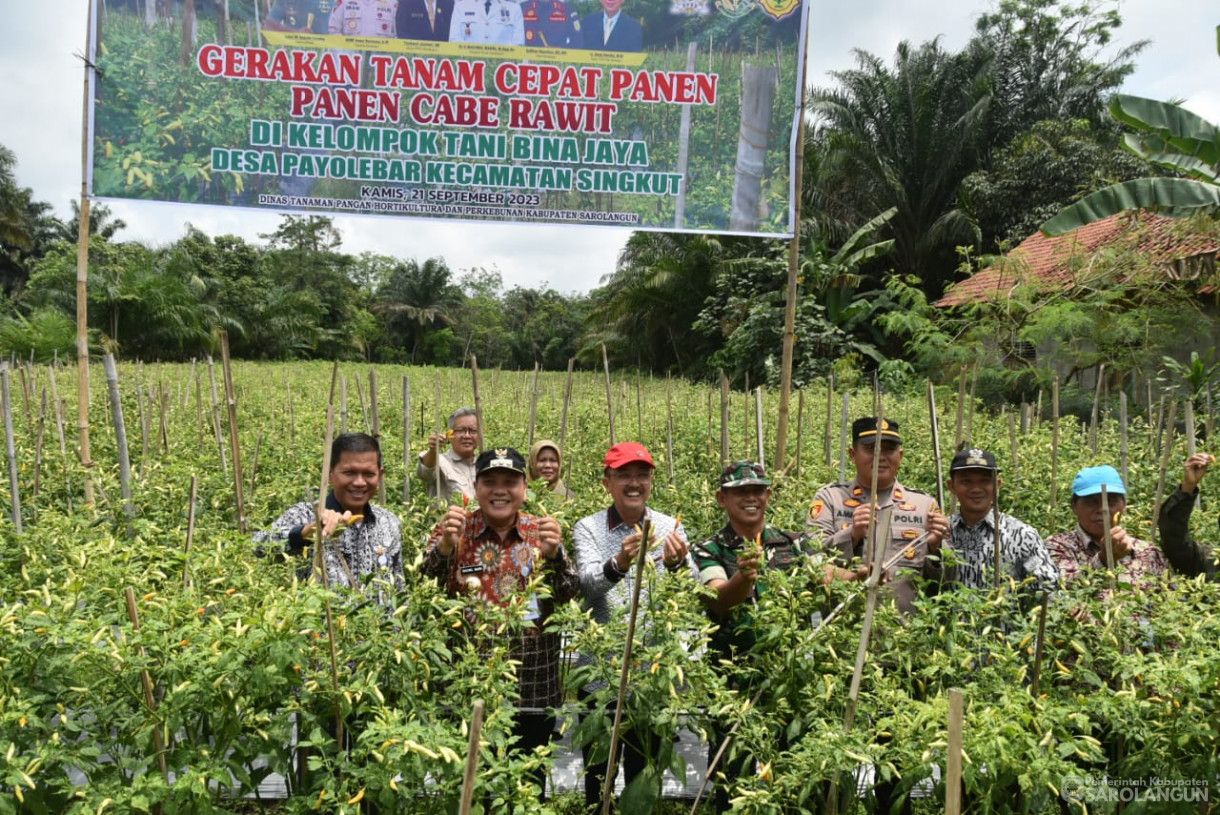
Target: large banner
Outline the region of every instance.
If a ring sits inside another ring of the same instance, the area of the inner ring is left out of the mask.
[[[211,0],[115,0],[94,6],[92,58],[98,69],[90,113],[91,195],[284,211],[547,223],[790,236],[794,218],[792,181],[807,0]]]

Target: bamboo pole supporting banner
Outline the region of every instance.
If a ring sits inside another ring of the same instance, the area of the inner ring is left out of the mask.
[[[88,195],[89,147],[88,124],[90,120],[89,111],[95,74],[94,53],[92,49],[92,33],[97,22],[94,2],[89,0],[89,18],[86,40],[82,108],[81,183],[76,274],[76,348],[78,372],[78,448],[80,461],[85,472],[84,487],[84,498],[86,506],[92,506],[94,502],[92,472],[94,464],[91,458],[89,414],[90,395],[89,380],[88,317],[87,283],[90,234],[90,200]]]
[[[184,550],[183,588],[187,590],[190,586],[190,554],[193,543],[195,528],[197,508],[198,479],[196,474],[192,474],[189,491],[188,522]]]
[[[563,403],[560,428],[560,434],[559,441],[561,458],[566,461],[567,452],[566,447],[566,432],[573,385],[574,358],[569,358],[568,362],[565,382],[563,394]]]
[[[929,423],[931,431],[933,450],[937,496],[937,506],[944,509],[943,464],[942,455],[940,447],[939,421],[935,397],[935,390],[932,381],[927,379],[927,397],[929,412]]]
[[[485,704],[482,699],[476,699],[473,705],[471,721],[469,728],[469,736],[467,753],[464,768],[463,782],[459,808],[459,815],[469,815],[473,802],[473,797],[479,759],[479,747],[484,716]]]
[[[404,506],[410,503],[410,474],[411,470],[410,433],[411,422],[410,403],[410,377],[404,374],[402,382],[403,408],[403,459],[404,463],[403,474],[403,484],[402,501]]]
[[[601,343],[601,348],[604,372],[607,404],[607,412],[609,435],[609,443],[612,448],[616,443],[616,438],[614,420],[614,409],[608,356],[605,344]]]
[[[245,511],[243,480],[238,429],[237,397],[232,375],[227,332],[222,330],[219,334],[221,346],[223,375],[228,415],[230,449],[233,465],[233,479],[239,532],[244,535],[247,531]]]
[[[646,563],[650,560],[649,545],[652,535],[652,523],[646,514],[640,522],[640,542],[635,564],[635,573],[630,606],[628,613],[628,622],[611,736],[610,747],[602,793],[603,808],[602,815],[609,815],[613,797],[613,790],[618,768],[617,757],[623,711],[625,703],[639,609],[639,601]]]
[[[379,415],[379,404],[375,369],[370,368],[369,375],[369,393],[371,412],[371,434],[377,441],[380,449],[381,441],[381,425]],[[386,502],[386,487],[384,478],[379,478],[379,485],[378,500],[383,506]]]
[[[166,785],[170,784],[170,779],[165,752],[166,744],[161,723],[155,722],[152,731],[158,764]],[[155,718],[157,709],[157,700],[154,684],[148,669],[141,669],[141,683],[145,704],[150,714]],[[133,633],[140,631],[140,622],[133,589],[129,585],[124,591],[126,607]],[[138,650],[141,656],[145,655],[145,649],[141,646]],[[106,355],[113,360],[112,355]]]
[[[481,453],[486,443],[485,434],[486,430],[484,414],[482,405],[479,372],[476,355],[471,353],[470,359],[474,405],[476,413],[478,437],[478,452]]]
[[[720,375],[720,459],[721,469],[728,464],[730,443],[729,436],[729,411],[730,405],[729,382],[727,377],[721,370]]]
[[[945,815],[961,815],[963,729],[964,725],[963,696],[961,689],[954,688],[949,691],[948,740],[946,760],[945,793]]]
[[[120,474],[120,482],[124,513],[130,521],[134,517],[134,510],[132,502],[131,473],[127,438],[116,363],[112,354],[106,354],[103,358],[103,364],[108,387]]]
[[[17,460],[13,426],[9,363],[0,361],[0,398],[2,405],[9,479],[11,516],[15,534],[21,535],[23,531]]]
[[[226,478],[229,474],[228,462],[222,437],[219,401],[214,369],[214,361],[211,355],[208,355],[208,370],[210,386],[211,409],[214,439],[218,449],[223,471]]]

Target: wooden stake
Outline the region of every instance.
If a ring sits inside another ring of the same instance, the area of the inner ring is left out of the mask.
[[[757,387],[755,391],[755,414],[757,461],[765,467],[764,449],[765,437],[763,423],[763,416],[762,393],[761,387]],[[776,467],[782,466],[782,462],[776,462]]]
[[[202,450],[203,444],[203,424],[202,405],[201,380],[197,371],[194,371],[194,363],[192,363],[192,376],[194,380],[195,388],[196,417],[197,439],[197,449]]]
[[[832,369],[827,380],[827,399],[826,418],[824,438],[824,449],[825,465],[829,468],[833,463],[833,437],[834,395],[834,375]]]
[[[361,413],[362,424],[364,428],[364,432],[371,434],[371,429],[367,409],[360,377],[356,376],[354,380],[358,397]]]
[[[165,743],[162,732],[162,724],[156,721],[153,731],[154,747],[156,751],[158,764],[166,784],[170,784],[170,780],[165,753]],[[157,707],[157,701],[154,686],[148,669],[141,669],[141,682],[145,704],[151,714],[155,719]],[[125,586],[125,596],[126,606],[133,633],[139,631],[140,623],[133,589]],[[145,656],[145,651],[142,647],[138,649],[141,656]],[[110,358],[113,366],[113,356],[107,353],[106,357]]]
[[[348,403],[347,382],[347,377],[343,375],[340,379],[340,401],[339,405],[340,425],[340,433],[345,435],[348,431],[348,414],[347,407]]]
[[[667,465],[670,484],[674,483],[673,414],[671,383],[667,373],[666,388],[667,422]]]
[[[1090,423],[1088,433],[1088,444],[1093,455],[1097,453],[1097,438],[1099,419],[1099,409],[1104,378],[1105,364],[1104,362],[1099,365],[1095,390],[1090,419]]]
[[[472,807],[474,790],[479,760],[479,746],[484,714],[485,703],[482,699],[478,699],[474,702],[469,732],[468,749],[466,758],[459,810],[459,815],[469,815]]]
[[[850,395],[846,392],[841,395],[841,407],[839,433],[840,438],[839,453],[839,482],[846,482],[846,468],[847,460]]]
[[[567,372],[563,395],[563,402],[560,433],[559,443],[560,447],[560,455],[566,461],[567,452],[566,447],[566,431],[569,407],[572,393],[574,364],[574,358],[569,358],[567,368]]]
[[[134,518],[134,509],[132,503],[131,474],[126,430],[118,380],[117,368],[112,354],[107,354],[102,358],[108,386],[120,473],[121,493],[124,511],[129,521]],[[131,531],[130,524],[127,531],[130,537]]]
[[[138,422],[141,432],[141,456],[138,473],[142,482],[144,478],[146,463],[149,457],[149,425],[145,409],[143,384],[137,383],[136,401]],[[107,371],[107,378],[109,383],[109,371]],[[117,371],[115,375],[117,383]]]
[[[949,691],[948,742],[947,751],[947,765],[945,783],[945,795],[946,799],[945,810],[946,815],[961,815],[963,729],[964,725],[963,694],[960,689],[954,688]]]
[[[52,412],[56,423],[57,435],[61,456],[66,460],[67,456],[64,427],[65,422],[63,411],[63,405],[58,397],[56,379],[56,369],[52,365],[48,371],[48,376],[51,392]]]
[[[527,451],[532,448],[535,435],[537,411],[538,399],[538,382],[540,366],[539,363],[535,362],[532,381],[529,415]]]
[[[1188,394],[1184,402],[1184,412],[1185,436],[1187,448],[1187,455],[1191,456],[1195,454],[1197,444],[1195,419],[1192,396]]]
[[[183,588],[187,590],[190,586],[190,575],[189,558],[193,542],[196,519],[197,495],[198,480],[196,474],[192,474],[189,492],[188,524],[184,550]]]
[[[1104,520],[1103,525],[1103,533],[1104,543],[1103,552],[1105,556],[1106,567],[1109,573],[1109,578],[1111,593],[1117,590],[1117,582],[1115,572],[1116,560],[1114,555],[1111,528],[1114,524],[1114,517],[1111,515],[1107,485],[1101,484],[1101,496],[1102,512]]]
[[[212,356],[208,354],[208,368],[210,387],[212,420],[215,442],[218,448],[223,471],[226,478],[230,475],[222,436],[219,403],[214,368],[214,362]]]
[[[1019,455],[1016,417],[1010,413],[1008,415],[1008,431],[1010,446],[1010,461],[1014,476],[1019,472]]]
[[[1052,381],[1052,433],[1050,487],[1050,507],[1052,511],[1056,508],[1058,485],[1057,479],[1058,465],[1058,453],[1060,437],[1060,405],[1058,376],[1056,373]]]
[[[798,393],[797,428],[797,447],[794,473],[798,478],[801,472],[801,468],[803,444],[803,424],[804,402],[805,402],[803,388]]]
[[[638,367],[636,373],[636,389],[637,425],[637,432],[636,437],[643,440],[644,436],[642,418],[641,376]]]
[[[964,440],[973,438],[973,420],[975,411],[977,387],[979,376],[980,362],[976,359],[972,372],[968,411],[965,435]]]
[[[992,508],[993,522],[993,552],[994,586],[998,590],[1003,586],[1002,535],[1001,516],[999,508],[999,491],[1000,487],[998,475],[998,470],[993,470],[992,474],[994,499]]]
[[[470,359],[473,393],[474,397],[479,443],[478,450],[480,454],[486,445],[485,432],[485,419],[482,405],[479,372],[476,355],[471,353]]]
[[[369,391],[371,414],[371,434],[381,445],[381,428],[379,416],[379,406],[375,368],[370,368],[369,375]],[[379,501],[383,506],[386,502],[386,494],[385,479],[381,478],[379,486]]]
[[[249,490],[251,494],[255,491],[256,477],[259,458],[263,436],[263,429],[260,428],[257,435],[256,444],[253,455],[251,464],[250,483]]]
[[[614,420],[614,410],[608,356],[605,344],[602,342],[601,347],[605,379],[610,446],[613,447],[616,443],[616,438]]]
[[[966,374],[967,368],[963,365],[960,371],[956,418],[956,427],[953,451],[956,452],[961,449],[962,443],[964,439],[964,425],[966,393]]]
[[[162,455],[167,457],[169,448],[167,416],[168,406],[168,393],[161,382],[158,382],[160,437]]]
[[[729,459],[729,449],[730,445],[729,436],[729,409],[730,405],[729,380],[721,370],[720,375],[720,413],[721,417],[720,426],[720,461],[722,470],[727,464]]]
[[[237,398],[232,376],[227,332],[222,330],[219,334],[221,345],[223,374],[228,414],[230,448],[233,464],[233,477],[239,532],[244,535],[247,531],[243,485],[243,479],[238,428]]]
[[[1154,505],[1152,522],[1153,542],[1159,542],[1159,529],[1158,522],[1167,476],[1169,458],[1174,447],[1175,425],[1177,402],[1177,398],[1172,396],[1169,400],[1168,415],[1166,425],[1166,435],[1162,451],[1160,469]]]
[[[650,519],[645,515],[640,524],[640,547],[636,557],[634,582],[628,616],[628,623],[611,737],[609,754],[602,793],[603,806],[601,815],[609,815],[613,798],[613,791],[618,768],[617,756],[621,725],[631,664],[631,659],[639,608],[639,599],[643,581],[645,564],[650,559],[649,550],[652,527]]]
[[[20,536],[23,532],[18,473],[12,416],[12,409],[10,385],[10,370],[7,362],[0,362],[0,397],[2,404],[10,487],[11,517],[15,533]]]
[[[1035,656],[1030,687],[1032,697],[1036,699],[1039,695],[1040,675],[1045,649],[1045,628],[1050,595],[1049,591],[1044,590],[1041,594],[1038,625],[1035,648]]]
[[[412,460],[410,448],[410,383],[409,376],[403,375],[403,436],[404,476],[402,498],[404,506],[410,504],[410,476]]]
[[[1129,418],[1128,413],[1128,398],[1125,390],[1120,390],[1119,394],[1120,404],[1120,456],[1121,474],[1124,484],[1129,484],[1129,448],[1128,425]]]
[[[940,447],[939,422],[935,398],[935,390],[932,381],[927,379],[927,396],[929,411],[929,421],[932,437],[938,507],[944,508],[943,467],[942,455]]]

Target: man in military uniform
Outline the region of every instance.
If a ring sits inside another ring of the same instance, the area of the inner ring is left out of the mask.
[[[563,0],[529,0],[521,5],[525,34],[525,45],[535,47],[572,48],[583,48],[583,38],[581,34],[579,14],[569,9]]]
[[[263,23],[263,29],[320,34],[328,33],[330,15],[334,4],[331,0],[276,0]]]
[[[360,37],[383,37],[392,38],[396,36],[395,23],[398,0],[341,0],[335,3],[330,16],[329,27],[330,34]]]
[[[932,496],[898,483],[897,475],[904,454],[897,421],[883,419],[879,428],[875,416],[856,419],[852,427],[852,445],[849,455],[856,469],[856,478],[853,482],[827,485],[817,492],[806,522],[820,538],[823,545],[837,555],[843,563],[864,555],[871,510],[874,455],[877,455],[877,508],[892,507],[890,539],[886,542],[885,562],[892,561],[897,554],[899,560],[885,574],[901,611],[910,614],[915,594],[910,572],[923,570],[929,545],[937,549],[949,529],[949,523]],[[909,573],[900,579],[894,579],[899,570]]]
[[[525,41],[521,6],[513,0],[456,0],[449,35],[450,42],[486,43],[508,45],[523,45]]]
[[[401,39],[424,41],[448,41],[453,11],[453,0],[399,0],[396,19],[396,36]]]

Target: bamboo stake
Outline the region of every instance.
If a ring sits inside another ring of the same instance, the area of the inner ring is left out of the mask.
[[[642,415],[641,378],[638,367],[636,373],[636,396],[637,418],[637,438],[642,439],[644,438]]]
[[[966,392],[966,366],[963,365],[960,370],[956,418],[956,427],[953,451],[956,452],[960,450],[963,440]]]
[[[1205,436],[1209,443],[1212,443],[1214,428],[1214,416],[1211,384],[1208,384],[1205,394],[1206,403]]]
[[[994,498],[992,507],[993,523],[993,545],[994,579],[995,588],[999,590],[1003,584],[1002,539],[1001,514],[999,508],[999,482],[998,469],[992,471],[993,489]]]
[[[403,375],[403,437],[404,475],[402,498],[404,506],[410,503],[410,480],[411,464],[410,441],[410,383],[409,376]]]
[[[31,500],[36,501],[40,487],[44,437],[47,411],[47,395],[45,385],[40,391],[40,408],[36,434],[36,444],[34,474],[34,480],[31,492]]]
[[[1097,441],[1099,418],[1099,409],[1104,378],[1105,363],[1104,362],[1099,365],[1094,397],[1091,413],[1088,434],[1088,442],[1090,449],[1093,454],[1097,454]]]
[[[1050,506],[1052,510],[1056,507],[1058,486],[1057,476],[1058,470],[1058,455],[1060,436],[1060,403],[1058,374],[1054,375],[1052,382],[1052,434],[1051,457],[1050,490]]]
[[[803,431],[804,395],[804,391],[802,388],[798,393],[797,426],[797,447],[795,463],[795,474],[798,478],[801,472],[801,467],[803,443]]]
[[[602,793],[603,806],[601,815],[609,815],[613,797],[613,790],[618,768],[617,763],[617,755],[622,717],[625,704],[627,685],[630,673],[631,659],[638,614],[640,593],[643,582],[645,564],[649,559],[649,543],[651,539],[652,524],[646,514],[640,524],[640,545],[635,566],[635,577],[628,617],[628,624],[610,744],[610,749]]]
[[[1152,521],[1153,543],[1159,542],[1159,516],[1165,488],[1169,458],[1174,445],[1175,425],[1177,402],[1176,398],[1170,398],[1166,426],[1167,432],[1162,451],[1160,470],[1157,487]]]
[[[362,424],[366,433],[370,432],[370,423],[362,386],[360,377],[356,376],[354,379],[361,412]]]
[[[141,432],[141,457],[138,470],[139,478],[144,481],[146,463],[149,457],[149,427],[145,410],[143,384],[137,383],[136,401],[138,422]],[[109,381],[109,371],[107,377]]]
[[[196,519],[197,496],[198,480],[196,474],[192,474],[189,495],[188,522],[184,551],[183,587],[187,590],[190,586],[190,563],[189,558],[194,536]]]
[[[478,699],[474,702],[469,733],[468,749],[466,758],[459,810],[459,815],[469,815],[472,807],[474,790],[479,760],[479,746],[484,714],[485,703],[482,699]]]
[[[334,402],[328,405],[326,416],[326,434],[323,455],[323,460],[319,491],[315,508],[315,538],[312,562],[314,579],[325,587],[329,583],[324,560],[324,542],[321,519],[325,507],[331,466],[331,449],[334,432]]]
[[[208,354],[208,368],[210,387],[212,420],[215,442],[218,448],[223,471],[226,479],[229,475],[227,457],[222,439],[219,403],[214,368],[214,362],[212,356]]]
[[[2,403],[10,488],[11,516],[16,536],[23,533],[18,473],[12,416],[12,409],[10,385],[10,370],[7,362],[0,362],[0,396]]]
[[[1035,656],[1030,688],[1032,697],[1036,699],[1039,695],[1040,675],[1044,657],[1045,647],[1045,631],[1050,592],[1045,590],[1041,593],[1040,602],[1038,625],[1035,649]]]
[[[84,68],[82,99],[81,170],[81,188],[79,200],[79,222],[77,238],[76,291],[76,351],[78,374],[78,455],[85,473],[84,486],[84,500],[87,507],[94,504],[93,481],[90,474],[95,466],[91,458],[89,412],[90,397],[89,380],[88,314],[87,286],[90,236],[90,216],[89,181],[90,143],[87,124],[90,120],[89,111],[94,94],[93,87],[95,66],[91,49],[93,29],[96,23],[93,0],[89,0],[89,12],[85,50],[89,58],[82,60]]]
[[[202,450],[203,444],[203,427],[202,404],[201,381],[198,372],[193,370],[192,376],[194,380],[195,388],[196,418],[197,440],[197,449]]]
[[[833,463],[833,438],[834,394],[834,375],[832,369],[827,380],[827,401],[824,440],[824,451],[825,465],[829,468]]]
[[[26,373],[24,364],[17,363],[16,367],[18,372],[20,385],[20,391],[23,401],[25,417],[25,423],[27,428],[32,425],[31,400],[30,385]]]
[[[538,382],[540,366],[539,363],[535,362],[532,381],[529,415],[527,451],[532,448],[535,435],[537,411],[538,399]]]
[[[1028,435],[1031,423],[1031,415],[1032,405],[1024,401],[1020,402],[1020,433],[1023,438]]]
[[[438,370],[435,382],[434,398],[436,407],[436,434],[442,435],[447,424],[441,405],[442,393],[442,386]],[[447,503],[446,497],[443,492],[443,482],[440,458],[442,454],[439,444],[435,455],[435,465],[434,470],[436,490],[436,503],[442,510]]]
[[[241,460],[238,430],[237,398],[232,376],[227,331],[219,331],[221,345],[223,374],[228,414],[230,445],[233,464],[233,479],[238,519],[238,531],[244,535],[247,530],[246,523]]]
[[[482,404],[479,373],[476,355],[471,353],[470,359],[473,394],[474,398],[478,433],[478,450],[480,454],[486,445],[485,435],[485,422]]]
[[[1011,466],[1013,470],[1014,476],[1019,472],[1019,454],[1016,417],[1010,413],[1008,415],[1008,431],[1010,446],[1010,456]]]
[[[757,461],[765,467],[764,448],[765,441],[763,423],[762,388],[758,386],[755,391],[755,413]],[[783,462],[776,462],[777,467],[781,466]]]
[[[260,427],[257,437],[251,464],[249,492],[253,494],[255,488],[257,471],[261,446],[263,438],[263,429]]]
[[[1196,428],[1192,397],[1188,394],[1184,402],[1184,411],[1185,437],[1187,448],[1187,456],[1195,455],[1197,442],[1196,437]]]
[[[616,443],[616,438],[614,422],[614,409],[612,395],[612,391],[607,351],[604,342],[601,346],[605,379],[610,445],[612,448]]]
[[[347,407],[348,403],[347,382],[347,377],[343,375],[340,379],[340,405],[339,409],[340,421],[340,433],[345,435],[348,431],[348,414]]]
[[[1124,484],[1129,484],[1129,445],[1128,424],[1129,420],[1128,411],[1128,398],[1125,390],[1120,390],[1119,394],[1120,402],[1120,455],[1121,473]]]
[[[673,422],[673,410],[671,385],[669,376],[667,373],[666,388],[667,422],[667,466],[670,484],[674,484],[674,473]]]
[[[1117,586],[1116,576],[1114,572],[1116,561],[1114,554],[1111,528],[1115,523],[1115,517],[1111,516],[1107,485],[1101,484],[1101,497],[1103,520],[1103,530],[1104,546],[1103,551],[1105,556],[1106,566],[1108,572],[1111,592],[1116,591]]]
[[[48,376],[51,393],[52,410],[56,425],[57,435],[61,456],[66,460],[67,456],[64,427],[65,422],[61,403],[57,394],[56,373],[55,369],[52,365],[48,372]]]
[[[847,434],[848,430],[850,402],[850,395],[846,392],[841,395],[841,406],[839,434],[840,438],[839,453],[839,481],[842,482],[846,481],[847,451],[848,439]]]
[[[370,368],[369,375],[369,393],[372,425],[370,434],[377,440],[379,447],[381,442],[381,427],[379,415],[379,404],[375,369]],[[386,495],[385,478],[380,478],[378,500],[383,506],[386,502]]]
[[[170,781],[165,752],[165,743],[162,731],[162,723],[157,723],[153,730],[154,747],[156,751],[159,768],[167,785]],[[145,704],[152,716],[156,717],[157,701],[154,686],[148,669],[141,669],[141,682]],[[124,588],[126,606],[133,633],[138,632],[140,628],[140,622],[133,589],[129,586]],[[143,657],[146,653],[144,647],[139,647],[139,654]],[[112,355],[107,355],[113,360]]]
[[[569,358],[567,368],[567,372],[563,395],[563,402],[559,442],[560,446],[560,455],[566,460],[567,453],[566,446],[566,431],[569,407],[571,399],[573,383],[574,358]]]
[[[721,416],[720,427],[720,457],[721,469],[727,465],[729,457],[729,409],[730,405],[729,386],[729,380],[721,370],[720,375],[720,412]]]
[[[943,464],[940,443],[939,425],[934,386],[931,379],[927,379],[927,395],[929,411],[929,422],[931,430],[936,478],[937,502],[938,507],[945,507],[943,481]]]
[[[947,761],[945,784],[945,815],[960,815],[961,810],[963,730],[964,724],[963,695],[960,689],[954,688],[949,690],[949,707]]]
[[[134,518],[134,509],[132,504],[131,473],[127,437],[119,387],[117,368],[112,354],[106,354],[103,358],[104,371],[108,385],[120,472],[121,493],[124,511],[129,521]],[[128,524],[128,535],[132,533]]]
[[[162,455],[167,457],[169,448],[167,416],[168,406],[168,392],[164,389],[163,384],[158,382],[160,435]]]
[[[977,387],[979,377],[980,363],[976,358],[973,368],[971,382],[967,420],[966,429],[966,434],[963,440],[973,438],[973,420],[975,412]]]

